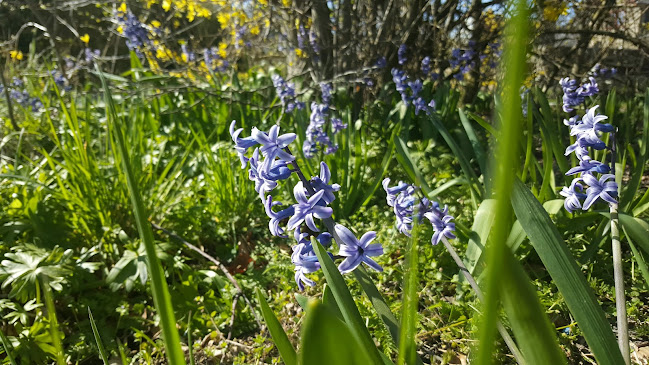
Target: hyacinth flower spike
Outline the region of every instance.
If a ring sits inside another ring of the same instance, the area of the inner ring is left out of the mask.
[[[334,228],[341,241],[339,255],[347,258],[338,267],[339,271],[343,274],[351,272],[359,266],[363,262],[371,268],[379,272],[383,271],[382,267],[369,257],[374,256],[379,256],[383,254],[383,247],[379,244],[370,244],[376,237],[376,233],[372,231],[365,233],[359,240],[349,229],[337,223]]]

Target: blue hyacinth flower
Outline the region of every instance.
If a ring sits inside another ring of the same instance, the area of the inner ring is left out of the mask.
[[[343,274],[349,273],[359,266],[363,262],[371,268],[379,272],[383,271],[382,267],[372,259],[370,257],[378,256],[384,253],[381,244],[370,244],[376,237],[376,233],[372,231],[365,233],[359,240],[349,229],[337,223],[334,228],[341,242],[339,242],[340,248],[339,255],[347,258],[338,266],[339,271]]]

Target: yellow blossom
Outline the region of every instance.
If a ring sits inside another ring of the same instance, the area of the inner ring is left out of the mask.
[[[20,61],[21,60],[23,59],[23,54],[21,51],[17,50],[12,50],[11,52],[10,50],[10,55],[11,59]]]
[[[222,42],[220,42],[218,48],[218,54],[221,58],[225,58],[227,54],[226,52],[227,46],[228,45]]]
[[[250,33],[253,35],[257,35],[260,33],[260,29],[259,26],[255,26],[250,29]]]
[[[159,28],[161,25],[162,24],[158,21],[156,20],[152,20],[154,21],[151,21],[151,26],[155,28]]]
[[[126,13],[127,12],[127,8],[126,3],[121,3],[121,4],[118,9],[118,12],[122,13]]]
[[[79,38],[83,43],[88,44],[89,42],[89,36],[87,33],[83,35]]]
[[[298,48],[297,49],[296,47],[295,52],[298,57],[303,57],[304,53],[303,50],[302,50]]]
[[[162,6],[163,10],[168,11],[170,10],[171,6],[171,1],[169,0],[163,0],[162,2]]]

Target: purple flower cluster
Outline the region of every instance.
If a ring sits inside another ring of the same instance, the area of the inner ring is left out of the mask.
[[[24,82],[18,78],[14,78],[11,84],[7,87],[9,94],[10,98],[24,108],[31,107],[32,112],[36,112],[43,108],[43,104],[39,98],[30,96],[29,92],[24,88]],[[0,83],[0,95],[4,96],[4,87]]]
[[[344,124],[340,118],[330,116],[330,106],[332,95],[332,85],[327,83],[321,83],[322,100],[322,104],[312,102],[311,109],[310,121],[306,131],[306,138],[303,144],[303,152],[306,158],[312,158],[320,149],[326,154],[332,154],[336,152],[339,147],[333,142],[331,137],[343,129],[347,128],[347,124]]]
[[[396,217],[396,225],[398,230],[409,237],[412,229],[412,225],[414,221],[421,222],[423,217],[428,219],[432,226],[434,233],[431,239],[432,244],[436,245],[445,237],[450,239],[454,239],[455,224],[451,222],[454,218],[448,214],[448,206],[441,209],[439,203],[430,200],[425,197],[418,199],[416,195],[418,188],[413,185],[407,184],[401,181],[395,186],[389,188],[390,178],[385,178],[382,183],[384,189],[387,195],[387,204],[392,207]]]
[[[597,113],[598,104],[586,111],[582,118],[576,115],[564,120],[564,124],[570,128],[570,135],[575,137],[576,141],[566,149],[565,156],[574,152],[580,163],[568,171],[566,175],[580,175],[571,182],[570,187],[564,187],[559,194],[565,197],[564,206],[569,213],[579,209],[587,210],[600,199],[610,204],[617,204],[616,200],[618,187],[614,175],[609,173],[611,169],[609,165],[593,159],[589,155],[590,150],[606,150],[608,145],[600,139],[602,134],[614,132],[614,126],[603,122],[608,117]],[[571,107],[580,105],[586,96],[582,94],[593,95],[597,93],[597,86],[592,78],[590,83],[586,87],[581,86],[577,89],[575,81],[566,79],[561,79],[561,85],[564,89],[568,88],[571,94],[568,98],[564,94],[564,111],[567,105],[570,111],[575,110]],[[581,102],[575,104],[571,103],[577,98],[582,98]],[[584,185],[588,186],[584,194]],[[566,105],[566,99],[570,103]]]
[[[599,93],[598,85],[593,77],[589,77],[589,81],[579,86],[576,80],[567,77],[559,81],[564,93],[563,98],[563,111],[567,113],[574,111],[575,108],[585,103],[586,97],[593,96]]]
[[[123,35],[126,39],[126,43],[129,50],[134,51],[140,56],[142,56],[141,49],[152,44],[152,40],[150,38],[150,33],[146,26],[130,11],[123,13],[118,11],[116,18],[118,24],[122,27]]]
[[[603,66],[598,63],[594,67],[592,73],[593,76],[596,77],[610,78],[614,77],[617,73],[617,68],[608,68]]]
[[[210,48],[205,48],[203,51],[203,57],[205,64],[207,68],[213,71],[223,72],[229,67],[229,62],[221,57],[218,52],[218,49],[214,47]]]
[[[94,59],[98,58],[100,55],[100,51],[99,49],[95,49],[93,50],[87,47],[84,50],[84,55],[86,63],[88,63],[88,64],[92,63]]]
[[[393,81],[396,89],[400,94],[403,102],[406,106],[411,103],[415,108],[415,113],[417,116],[421,110],[428,114],[436,109],[434,99],[427,103],[425,99],[420,94],[423,87],[423,82],[419,79],[411,82],[405,71],[393,68],[391,72],[393,77]]]
[[[286,82],[282,77],[277,74],[273,74],[271,78],[274,86],[286,113],[290,113],[296,108],[299,110],[304,108],[304,103],[296,100],[295,89],[295,85],[291,82]]]
[[[452,75],[456,80],[460,81],[464,80],[464,75],[472,70],[475,66],[475,52],[470,45],[469,49],[463,50],[459,48],[453,49],[451,53],[451,57],[449,61],[450,66],[455,69],[457,68],[459,70]]]
[[[378,271],[383,270],[371,257],[381,255],[383,250],[380,244],[370,244],[377,234],[369,231],[358,240],[348,228],[335,223],[334,232],[322,232],[317,221],[330,220],[333,213],[332,208],[328,206],[336,198],[334,193],[340,190],[340,184],[330,184],[331,174],[327,164],[321,161],[320,174],[307,181],[300,181],[294,186],[293,193],[296,203],[275,212],[274,207],[282,206],[281,202],[274,201],[272,195],[265,195],[277,187],[279,181],[288,179],[293,171],[287,166],[290,162],[299,172],[294,156],[289,153],[288,146],[296,137],[293,133],[279,135],[279,127],[274,124],[267,133],[253,127],[250,137],[240,138],[242,128],[235,130],[236,122],[232,121],[229,131],[244,168],[249,164],[249,178],[253,181],[263,203],[266,213],[270,219],[269,230],[274,236],[287,237],[286,230],[293,230],[294,237],[297,242],[292,248],[291,260],[295,267],[295,280],[300,290],[304,290],[304,285],[314,286],[315,282],[306,275],[321,269],[310,238],[315,237],[324,247],[330,248],[332,240],[332,233],[336,234],[339,247],[338,257],[345,258],[338,268],[344,274],[352,271],[362,263]],[[247,157],[248,151],[254,147],[251,157]],[[281,226],[286,220],[286,228]],[[329,253],[332,259],[336,257]]]

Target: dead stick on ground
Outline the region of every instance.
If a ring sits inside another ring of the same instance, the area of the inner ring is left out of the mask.
[[[250,309],[260,329],[262,328],[262,324],[254,307],[241,288],[236,280],[222,263],[196,246],[190,243],[182,237],[175,233],[160,226],[153,222],[149,222],[154,229],[162,231],[181,242],[189,248],[195,251],[218,267],[235,288],[237,291],[237,295],[242,297]],[[235,295],[234,301],[238,300]]]

